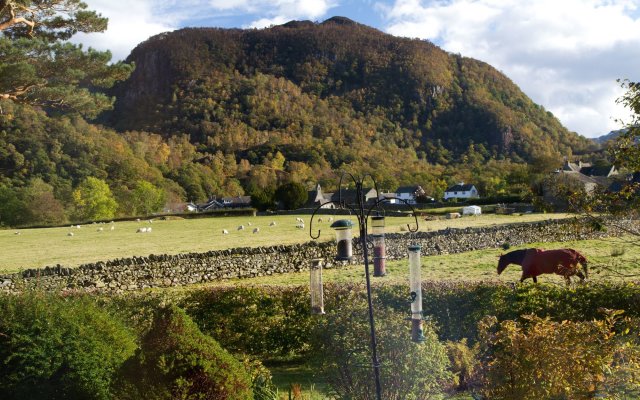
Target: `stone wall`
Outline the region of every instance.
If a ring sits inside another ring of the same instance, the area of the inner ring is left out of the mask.
[[[75,268],[59,266],[25,270],[17,274],[0,276],[0,290],[19,290],[23,288],[39,287],[48,290],[78,289],[92,291],[106,291],[117,292],[155,287],[179,286],[233,278],[247,278],[308,270],[312,259],[325,258],[325,269],[345,264],[334,262],[335,248],[334,243],[307,242],[303,244],[250,248],[238,248],[200,253],[191,253],[175,255],[150,255],[146,257],[134,257],[81,265]],[[506,244],[514,246],[535,242],[558,242],[599,238],[618,234],[618,232],[596,232],[574,220],[548,221],[476,228],[451,229],[429,232],[388,234],[386,238],[387,260],[394,260],[406,258],[408,244],[421,244],[423,255],[449,254],[489,248],[498,248]],[[361,257],[354,260],[353,264],[362,263]]]

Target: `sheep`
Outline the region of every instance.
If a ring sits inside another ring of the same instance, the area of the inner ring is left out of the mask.
[[[81,225],[76,225],[76,229],[81,229]]]
[[[138,218],[137,217],[136,222],[140,222],[140,218]]]
[[[229,233],[227,229],[223,229],[222,232],[223,236],[224,235],[230,234]]]
[[[68,232],[67,236],[71,236],[70,237],[74,236],[73,232]]]
[[[113,224],[110,228],[111,231],[115,230],[115,226]]]
[[[245,229],[244,225],[240,225],[240,227],[239,225],[237,229],[238,231],[243,230]]]
[[[296,224],[296,228],[300,229],[304,229],[305,227],[304,223],[299,223],[297,226]]]
[[[13,233],[15,234],[13,235],[21,235],[21,232],[17,231]]]
[[[96,231],[98,232],[102,232],[104,230],[103,227],[98,227]]]
[[[257,227],[253,229],[253,233],[255,234],[259,233],[260,229]]]
[[[250,222],[248,222],[248,226],[252,226],[252,223]]]
[[[153,222],[152,218],[151,220],[150,218],[148,221],[149,224],[152,224]]]
[[[323,220],[322,218],[318,218],[318,222],[320,223],[324,221]]]
[[[296,217],[296,222],[303,223],[303,222],[302,218]]]
[[[147,232],[148,233],[152,232],[152,228],[151,227],[147,227],[146,233]]]
[[[141,227],[143,228],[138,228],[136,232],[137,233],[145,233],[149,231],[147,230],[151,228]]]
[[[328,222],[333,222],[333,217],[329,217]]]
[[[274,221],[272,221],[269,226],[276,226],[276,222]]]

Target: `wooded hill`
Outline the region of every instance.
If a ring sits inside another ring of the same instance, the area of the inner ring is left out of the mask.
[[[342,17],[334,17],[322,23],[293,21],[283,25],[261,30],[217,29],[185,29],[156,36],[139,45],[126,60],[137,65],[130,79],[116,87],[116,108],[110,119],[118,130],[144,130],[160,133],[166,137],[179,133],[190,134],[192,143],[209,152],[234,153],[255,165],[264,162],[265,153],[278,145],[287,160],[301,161],[313,166],[325,159],[333,168],[367,159],[402,155],[404,160],[422,159],[432,164],[446,164],[457,161],[473,142],[486,158],[510,158],[517,162],[553,155],[566,155],[590,145],[587,140],[566,130],[553,115],[534,103],[509,79],[486,63],[445,52],[430,42],[397,38]]]
[[[112,88],[109,94],[115,97],[115,108],[97,119],[101,125],[90,124],[74,113],[47,114],[30,106],[3,101],[0,131],[0,195],[8,205],[20,190],[18,200],[32,208],[42,204],[41,198],[52,198],[61,203],[57,222],[79,212],[78,186],[89,177],[96,177],[107,183],[118,204],[116,214],[132,214],[160,208],[162,201],[206,200],[209,196],[248,194],[269,200],[278,185],[288,181],[298,181],[310,188],[319,181],[327,190],[336,184],[334,170],[344,168],[358,174],[373,173],[382,190],[393,190],[401,184],[421,184],[430,196],[439,197],[448,185],[461,180],[475,184],[483,195],[520,194],[527,191],[532,175],[560,166],[563,156],[587,151],[593,142],[565,129],[553,115],[531,101],[512,81],[486,63],[446,52],[427,41],[398,38],[339,16],[320,23],[296,21],[262,30],[191,28],[158,35],[136,46],[126,62],[136,64],[132,75]]]

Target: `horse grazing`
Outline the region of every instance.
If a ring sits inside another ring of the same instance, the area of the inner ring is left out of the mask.
[[[522,275],[520,281],[521,282],[528,278],[532,278],[535,283],[537,283],[537,275],[553,273],[563,276],[569,285],[570,277],[576,275],[583,281],[588,277],[588,268],[586,258],[577,251],[572,249],[545,250],[533,248],[516,250],[500,256],[496,273],[501,274],[508,265],[515,264],[522,266]],[[579,263],[582,267],[584,274],[579,268]]]

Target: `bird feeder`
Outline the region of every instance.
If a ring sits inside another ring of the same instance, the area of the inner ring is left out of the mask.
[[[336,232],[337,250],[337,254],[335,258],[338,261],[348,261],[352,260],[353,256],[352,243],[352,229],[354,225],[352,221],[343,219],[334,222],[331,226]]]
[[[421,261],[420,256],[421,246],[417,245],[412,245],[408,247],[409,255],[409,272],[411,303],[412,340],[419,343],[425,340],[422,327],[422,290],[421,286],[422,282],[421,277]]]
[[[384,235],[385,221],[385,217],[383,216],[372,216],[371,219],[372,235]]]
[[[320,315],[325,314],[324,307],[323,294],[322,271],[322,259],[315,259],[311,261],[310,274],[310,284],[311,306],[311,313],[313,314]]]
[[[385,217],[381,216],[375,216],[371,218],[372,233],[373,251],[374,255],[373,259],[374,271],[374,276],[379,277],[386,275],[386,250],[384,233],[385,221]]]

